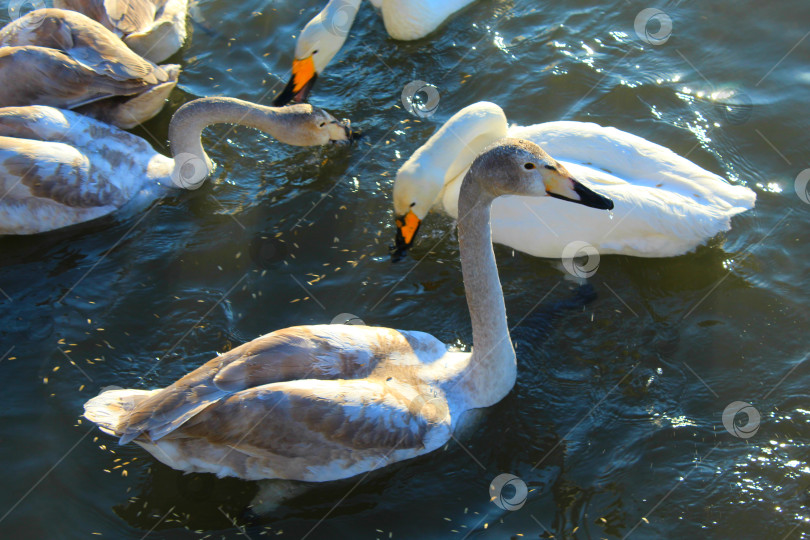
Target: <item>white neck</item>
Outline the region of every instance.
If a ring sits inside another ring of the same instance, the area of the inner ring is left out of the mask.
[[[467,367],[448,384],[448,392],[461,398],[467,407],[472,408],[489,406],[501,400],[514,386],[517,372],[516,359],[509,332],[503,295],[492,245],[490,222],[490,210],[494,197],[480,186],[479,182],[468,173],[464,181],[459,201],[459,213],[458,230],[461,262],[465,291],[472,324],[473,342],[473,351]]]
[[[478,154],[491,143],[507,135],[507,121],[503,110],[496,105],[488,102],[480,102],[464,108],[454,115],[424,144],[399,169],[396,182],[403,184],[399,189],[408,189],[404,184],[413,183],[415,190],[430,198],[431,206],[437,201],[444,186],[464,173]]]

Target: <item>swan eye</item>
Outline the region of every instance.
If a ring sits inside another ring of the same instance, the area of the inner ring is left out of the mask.
[[[410,207],[414,207],[416,204],[416,202],[412,202],[410,205]]]
[[[552,165],[545,165],[545,168],[552,171],[557,171],[556,167]]]
[[[535,164],[530,162],[526,163],[525,162],[524,168],[528,170],[531,170],[535,168]]]

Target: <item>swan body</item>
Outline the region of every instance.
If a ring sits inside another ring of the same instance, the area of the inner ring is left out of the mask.
[[[213,359],[162,390],[109,390],[85,403],[85,416],[123,443],[134,441],[169,466],[186,471],[207,472],[253,480],[271,478],[317,482],[346,478],[430,452],[446,444],[465,411],[492,405],[504,397],[515,383],[517,368],[489,231],[489,214],[492,201],[500,195],[518,193],[542,197],[549,193],[598,208],[611,208],[610,201],[543,167],[551,158],[538,147],[525,141],[508,140],[485,151],[476,161],[462,188],[460,204],[464,212],[459,227],[462,268],[475,345],[472,353],[452,352],[436,338],[426,333],[364,326],[324,325],[291,327],[260,337]]]
[[[157,66],[133,52],[117,37],[101,25],[79,13],[57,9],[43,9],[34,11],[10,23],[0,31],[0,78],[14,83],[0,85],[0,106],[47,105],[60,108],[74,109],[122,128],[129,129],[155,116],[162,108],[168,96],[177,83],[180,68],[176,65]]]
[[[307,23],[296,41],[295,53],[290,81],[283,91],[275,98],[273,104],[277,106],[285,105],[291,101],[304,102],[319,76],[337,54],[344,44],[361,4],[361,0],[329,0],[323,10]],[[449,16],[476,0],[371,0],[373,5],[381,11],[386,30],[393,39],[402,40],[414,40],[422,38],[435,31]]]
[[[304,103],[279,110],[229,98],[205,98],[186,103],[173,117],[169,133],[174,159],[159,154],[143,139],[107,124],[71,111],[46,106],[0,107],[0,234],[34,234],[88,221],[108,214],[135,199],[148,203],[172,187],[195,188],[211,173],[213,165],[201,146],[200,135],[206,126],[216,123],[235,123],[262,129],[286,144],[308,146],[350,141],[351,135],[348,126],[339,123],[326,112]]]
[[[601,254],[621,254],[644,257],[664,257],[684,254],[731,227],[732,216],[753,208],[756,194],[746,187],[733,185],[666,148],[629,133],[592,123],[556,121],[526,127],[508,126],[504,112],[496,104],[481,102],[462,109],[428,140],[398,171],[394,189],[394,207],[399,229],[397,243],[401,251],[410,246],[419,223],[433,206],[457,219],[459,191],[464,175],[476,152],[493,141],[507,136],[527,139],[543,147],[579,181],[609,197],[616,205],[611,215],[550,198],[504,197],[494,203],[492,211],[493,241],[536,256],[559,258],[572,242],[587,242]]]
[[[393,39],[406,41],[421,39],[434,31],[453,14],[476,1],[474,0],[378,0],[373,4],[380,9],[387,32]]]
[[[189,0],[54,0],[54,7],[72,10],[82,13],[99,22],[117,35],[136,53],[153,62],[161,62],[173,55],[180,49],[187,37],[186,20]]]

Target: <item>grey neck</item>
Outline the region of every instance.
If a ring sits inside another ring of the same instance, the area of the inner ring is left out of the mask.
[[[491,205],[495,197],[481,187],[480,183],[468,172],[461,187],[458,206],[459,215],[458,229],[461,263],[466,296],[472,324],[473,342],[473,351],[469,366],[459,383],[471,407],[485,407],[500,401],[514,386],[517,371],[515,354],[509,333],[503,295],[492,245],[490,222]]]
[[[210,97],[194,100],[184,105],[174,114],[169,127],[169,140],[173,158],[182,166],[181,161],[187,161],[191,157],[202,160],[207,168],[204,177],[194,179],[202,182],[213,170],[213,165],[203,148],[201,138],[203,130],[210,125],[221,123],[236,124],[254,128],[265,132],[277,139],[282,139],[283,123],[279,118],[279,112],[277,108],[263,106],[233,98],[221,97]]]

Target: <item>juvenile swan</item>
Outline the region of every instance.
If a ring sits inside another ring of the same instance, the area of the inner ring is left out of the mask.
[[[612,202],[570,178],[546,167],[552,160],[539,146],[525,140],[507,139],[487,149],[473,163],[461,189],[459,235],[462,270],[472,325],[474,348],[472,353],[448,352],[446,346],[429,334],[376,327],[328,325],[292,327],[267,334],[213,359],[166,388],[151,391],[118,389],[105,392],[85,403],[85,416],[123,443],[134,441],[172,468],[254,480],[275,478],[318,482],[346,478],[433,451],[447,442],[464,411],[493,405],[507,395],[515,383],[517,367],[491,240],[489,223],[491,202],[501,195],[551,196],[599,209],[612,209]]]
[[[216,97],[191,101],[177,110],[168,128],[173,158],[160,155],[143,139],[114,127],[73,112],[44,106],[8,107],[0,109],[0,234],[30,234],[48,231],[91,220],[109,214],[136,197],[144,203],[153,200],[172,187],[195,188],[212,172],[214,166],[202,147],[201,134],[207,126],[219,123],[239,124],[264,131],[283,143],[299,146],[310,146],[351,142],[352,134],[348,123],[340,123],[327,112],[305,103],[283,108],[266,107],[232,98]]]
[[[177,52],[181,47],[187,38],[186,21],[189,0],[54,0],[54,7],[68,9],[80,12],[98,21],[110,30],[116,33],[133,51],[154,62],[160,62]]]
[[[31,12],[0,29],[0,99],[0,107],[11,106],[42,105],[75,110],[124,129],[129,129],[155,116],[163,107],[166,100],[177,82],[180,69],[178,65],[156,65],[133,52],[115,35],[99,23],[79,13],[57,9],[39,9]]]

